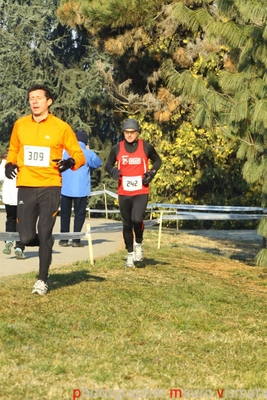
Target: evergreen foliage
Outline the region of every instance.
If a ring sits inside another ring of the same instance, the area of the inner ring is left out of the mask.
[[[0,1],[0,71],[2,79],[0,85],[0,120],[1,128],[0,147],[6,149],[14,121],[21,116],[30,113],[27,95],[27,89],[34,83],[44,83],[50,87],[54,96],[54,100],[51,110],[55,115],[67,121],[73,129],[85,130],[90,136],[90,147],[101,155],[103,144],[114,136],[114,118],[110,116],[110,103],[103,89],[103,78],[96,61],[101,60],[103,64],[109,62],[105,54],[99,55],[89,36],[84,28],[77,26],[73,29],[62,25],[55,14],[60,2],[51,0],[23,0],[19,1],[15,0],[5,1]],[[100,183],[100,173],[92,170],[92,187],[97,188]]]
[[[255,184],[250,186],[242,177],[242,162],[236,158],[237,141],[229,141],[219,129],[215,131],[209,131],[202,128],[193,128],[189,122],[185,122],[178,129],[174,121],[163,128],[154,129],[154,125],[142,121],[142,136],[154,144],[161,155],[163,161],[162,166],[154,179],[150,196],[151,202],[162,203],[184,204],[223,205],[258,206],[260,199],[260,192]],[[233,221],[227,222],[209,221],[193,223],[186,221],[182,221],[179,226],[188,227],[204,227],[244,228],[244,223]],[[246,221],[246,227],[256,227],[253,222],[250,226]]]
[[[256,25],[253,31],[221,15],[213,1],[186,0],[180,1],[156,1],[108,0],[104,2],[83,0],[72,2],[63,0],[58,10],[58,15],[62,23],[75,27],[84,27],[94,39],[94,44],[98,50],[107,53],[112,61],[109,68],[106,63],[98,62],[98,66],[104,78],[106,91],[120,120],[127,116],[132,116],[138,118],[142,127],[142,137],[149,138],[163,157],[163,166],[156,176],[151,195],[152,201],[191,202],[189,203],[258,205],[260,195],[251,180],[252,188],[240,177],[242,162],[235,157],[238,146],[248,142],[250,136],[237,137],[240,127],[245,131],[244,117],[252,105],[245,99],[250,98],[250,87],[251,73],[256,73],[248,69],[237,70],[237,60],[247,60],[252,45],[247,40],[249,35],[259,35]],[[265,92],[259,80],[254,88],[255,95],[259,96]],[[230,44],[223,38],[231,34]],[[229,114],[234,122],[229,125]],[[226,9],[233,7],[232,0]],[[223,148],[222,154],[215,149]],[[233,72],[237,78],[232,82]],[[118,139],[115,134],[112,143]],[[258,148],[263,147],[258,140]],[[196,129],[189,123],[194,122]],[[259,19],[259,11],[255,15]],[[247,84],[244,88],[244,78]]]
[[[267,55],[266,5],[259,0],[248,1],[234,0],[219,1],[201,0],[164,1],[136,0],[107,0],[103,2],[96,0],[63,1],[42,0],[0,1],[0,71],[3,78],[0,88],[0,118],[3,141],[8,140],[14,119],[28,111],[26,90],[33,81],[42,81],[54,89],[55,101],[52,110],[58,116],[66,120],[74,127],[90,132],[90,147],[98,152],[104,163],[111,145],[120,139],[120,123],[127,115],[138,118],[143,129],[142,137],[150,139],[165,160],[162,168],[156,176],[151,195],[152,200],[214,204],[259,205],[259,184],[263,195],[263,206],[267,200],[267,185],[265,175],[266,118]],[[103,172],[100,185],[105,184],[115,191],[115,183]],[[242,171],[247,183],[240,177],[243,160],[247,160]],[[98,186],[99,177],[94,177],[94,185]]]
[[[15,119],[29,112],[27,90],[35,82],[47,84],[54,94],[54,103],[51,108],[54,114],[70,123],[74,129],[84,129],[89,133],[94,123],[91,110],[103,101],[102,88],[103,80],[94,62],[98,55],[84,30],[78,28],[74,30],[61,25],[56,17],[57,1],[47,0],[18,1],[14,0],[6,2],[2,1],[0,5],[0,71],[1,75],[0,94],[1,99],[0,108],[1,140],[7,142]]]
[[[201,80],[205,85],[207,96],[197,92],[193,95],[186,89],[189,85],[193,85],[192,80],[197,80],[193,73],[180,73],[171,60],[165,64],[162,70],[170,90],[175,90],[179,96],[183,94],[196,103],[197,115],[195,122],[201,122],[203,126],[215,127],[220,125],[231,135],[235,135],[240,141],[238,156],[244,160],[243,176],[249,182],[259,185],[262,192],[262,205],[266,208],[267,195],[265,150],[267,138],[266,132],[267,116],[267,109],[266,96],[267,92],[266,77],[267,54],[266,27],[267,3],[259,0],[247,1],[234,0],[230,1],[217,0],[217,11],[207,25],[207,17],[199,18],[199,11],[189,11],[183,3],[177,4],[175,16],[179,22],[183,23],[190,31],[195,32],[197,22],[212,44],[213,37],[217,36],[217,42],[226,49],[223,68],[218,71],[216,85],[210,86],[208,77],[202,76]],[[265,217],[258,228],[261,235],[266,229],[262,227],[266,222]],[[180,87],[174,83],[185,80],[184,86]],[[265,263],[265,256],[257,259]],[[211,90],[212,96],[207,95]],[[205,98],[205,107],[202,105]],[[180,11],[185,8],[184,13]]]
[[[99,61],[98,65],[105,79],[105,90],[113,102],[119,115],[136,114],[140,112],[148,112],[155,119],[162,117],[155,112],[166,111],[166,105],[157,94],[161,84],[159,69],[161,63],[168,53],[175,50],[175,40],[181,42],[178,34],[172,35],[169,24],[165,22],[168,15],[169,1],[155,1],[109,0],[104,2],[94,1],[83,1],[79,2],[62,2],[61,6],[58,11],[58,15],[62,23],[67,24],[72,27],[80,26],[86,28],[88,34],[93,36],[95,45],[99,51],[107,53],[112,58],[112,64],[108,66]],[[181,102],[177,99],[173,111],[181,109]]]

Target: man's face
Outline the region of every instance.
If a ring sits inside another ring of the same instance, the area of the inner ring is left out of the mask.
[[[49,106],[52,104],[52,99],[47,99],[43,90],[36,90],[29,93],[29,101],[33,116],[39,117],[46,116],[48,113]]]
[[[137,139],[139,132],[136,130],[124,130],[124,137],[127,142],[132,143]]]

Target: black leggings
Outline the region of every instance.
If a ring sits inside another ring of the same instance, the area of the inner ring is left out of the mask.
[[[39,246],[39,274],[38,278],[46,282],[48,276],[48,272],[52,257],[52,250],[53,242],[52,233],[58,211],[60,196],[61,187],[20,187],[18,190],[18,204],[17,208],[18,226],[18,230],[20,235],[20,239],[23,244],[27,246]],[[38,234],[36,232],[36,226],[37,224]]]
[[[142,243],[143,237],[144,225],[143,221],[148,201],[148,194],[141,194],[143,195],[129,196],[118,196],[121,218],[122,216],[123,228],[123,235],[125,247],[129,252],[133,252],[134,233],[135,235],[135,241],[138,243]]]
[[[6,232],[17,232],[17,206],[15,205],[11,205],[5,204],[6,216]],[[20,248],[23,252],[25,248],[25,247],[20,241],[16,241],[16,248]]]

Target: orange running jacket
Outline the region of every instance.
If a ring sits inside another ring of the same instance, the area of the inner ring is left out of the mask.
[[[74,158],[76,163],[73,169],[74,170],[85,164],[86,160],[73,131],[67,123],[49,113],[48,117],[39,123],[34,120],[31,115],[24,116],[16,121],[11,134],[9,150],[6,162],[10,162],[18,165],[17,183],[17,187],[24,186],[32,187],[61,186],[62,182],[61,174],[58,171],[56,162],[53,162],[54,159],[62,159],[62,153],[64,149],[68,151],[70,157]]]

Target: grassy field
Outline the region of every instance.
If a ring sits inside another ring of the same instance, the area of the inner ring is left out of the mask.
[[[50,279],[50,293],[44,297],[30,294],[36,277],[35,273],[3,278],[0,287],[1,302],[0,339],[0,398],[7,400],[121,399],[152,399],[185,398],[189,399],[250,398],[267,398],[267,270],[255,266],[254,257],[259,248],[256,242],[228,242],[204,237],[166,231],[162,236],[161,249],[157,251],[157,231],[150,230],[145,233],[145,260],[140,263],[140,268],[125,269],[123,258],[125,251],[97,260],[93,267],[86,261],[51,270]]]

